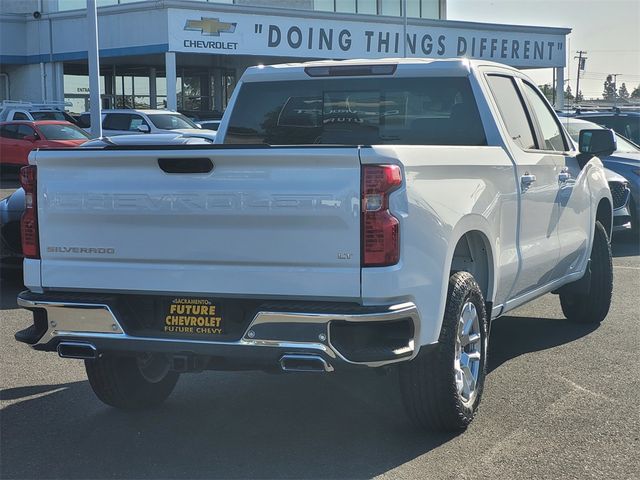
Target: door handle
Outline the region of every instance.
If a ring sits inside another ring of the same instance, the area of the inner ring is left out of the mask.
[[[521,176],[521,181],[522,189],[524,190],[531,186],[532,183],[536,181],[536,176],[527,172],[525,172],[525,174]]]

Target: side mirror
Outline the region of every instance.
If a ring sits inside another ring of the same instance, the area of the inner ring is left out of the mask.
[[[607,156],[613,153],[617,148],[616,140],[614,132],[608,129],[585,129],[580,131],[579,138],[579,151],[581,154],[585,154],[593,156]]]
[[[145,124],[142,124],[137,127],[137,129],[138,131],[144,133],[150,133],[150,128],[149,126]]]
[[[22,138],[26,141],[32,142],[33,143],[37,141],[38,137],[34,135],[29,135]]]
[[[616,138],[614,132],[608,129],[585,129],[580,131],[579,138],[579,155],[576,157],[582,169],[593,156],[605,157],[611,154],[617,149]]]

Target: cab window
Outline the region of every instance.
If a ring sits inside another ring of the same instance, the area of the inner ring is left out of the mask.
[[[489,85],[498,107],[498,109],[510,136],[523,150],[536,149],[537,145],[530,120],[513,78],[511,77],[499,75],[490,75],[487,77]]]
[[[538,148],[542,150],[559,151],[566,151],[568,148],[565,143],[561,128],[555,116],[535,88],[526,82],[523,82],[523,87],[524,93],[532,109],[534,114],[538,121],[539,128],[542,135],[543,144]]]

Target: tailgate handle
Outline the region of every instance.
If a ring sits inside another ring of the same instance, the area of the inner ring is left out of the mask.
[[[210,173],[213,169],[213,162],[208,158],[161,158],[157,160],[159,166],[165,173],[176,174],[203,173]]]

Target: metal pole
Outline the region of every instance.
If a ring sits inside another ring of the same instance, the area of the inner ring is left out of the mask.
[[[90,105],[91,132],[94,138],[102,137],[101,112],[100,79],[99,56],[97,13],[97,9],[96,0],[87,0],[87,16],[89,45],[88,49],[89,71]]]
[[[406,50],[407,42],[407,28],[408,24],[407,7],[407,0],[403,0],[402,6],[403,12],[403,21],[404,19],[403,26],[403,57],[406,58],[407,56],[407,48]]]
[[[176,64],[176,56],[175,52],[165,52],[166,90],[166,107],[168,110],[177,111],[177,96],[176,85],[177,81]]]
[[[555,107],[558,109],[562,109],[565,107],[564,90],[564,67],[558,67],[556,70],[556,98]]]
[[[580,92],[579,88],[580,72],[583,66],[583,55],[585,55],[588,53],[585,51],[578,51],[578,57],[574,57],[574,59],[578,59],[578,66],[577,71],[576,86],[575,97],[577,98]],[[584,57],[585,62],[586,61],[587,57]]]

